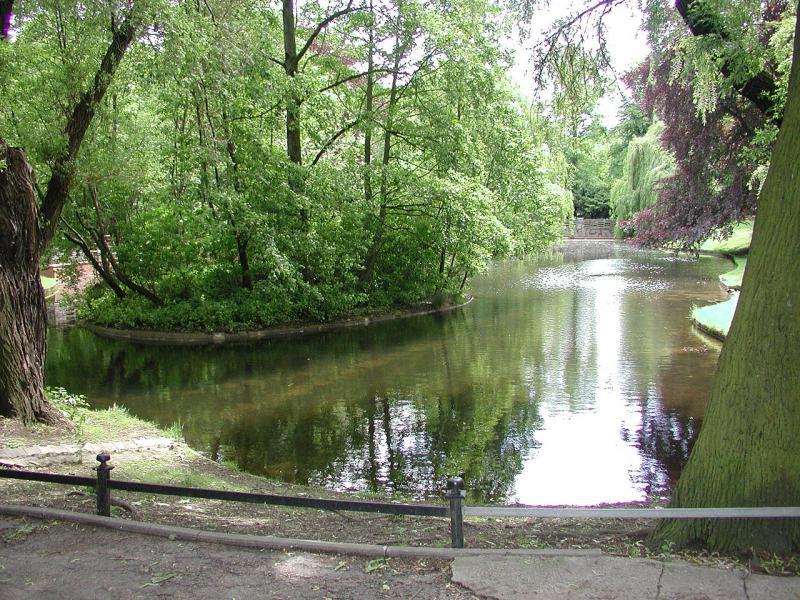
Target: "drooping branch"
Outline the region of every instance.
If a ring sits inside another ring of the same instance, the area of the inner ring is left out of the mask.
[[[48,183],[40,213],[40,249],[45,249],[52,239],[58,225],[61,212],[68,197],[74,173],[74,163],[87,130],[93,119],[96,110],[103,98],[124,55],[135,36],[139,25],[138,13],[134,4],[126,19],[116,29],[92,83],[75,106],[65,128],[67,139],[67,146],[55,160],[52,167],[52,175]]]
[[[125,292],[119,285],[111,274],[97,259],[94,255],[89,244],[79,231],[62,217],[60,222],[65,228],[63,232],[64,237],[79,248],[84,256],[90,263],[94,269],[112,290],[118,298],[122,298],[126,296]]]
[[[733,87],[745,98],[749,100],[779,128],[782,121],[782,115],[777,112],[775,103],[776,89],[776,83],[773,77],[767,71],[762,70],[745,81],[736,81],[731,76],[733,69],[729,59],[720,66],[721,74],[731,81]],[[730,32],[725,30],[719,20],[706,8],[701,0],[675,0],[675,7],[694,36],[714,36],[723,41],[731,40]]]
[[[363,121],[364,117],[360,117],[347,124],[343,127],[326,142],[319,151],[313,160],[311,166],[315,166],[325,153],[336,141],[338,139],[354,127]]]

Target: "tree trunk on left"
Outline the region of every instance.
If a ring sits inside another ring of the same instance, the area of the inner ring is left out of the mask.
[[[66,145],[52,163],[52,173],[39,209],[33,172],[22,150],[11,148],[0,137],[0,415],[15,417],[27,422],[62,423],[70,428],[69,422],[46,400],[43,387],[46,344],[46,309],[39,274],[40,253],[45,249],[55,234],[63,207],[68,197],[74,173],[74,165],[85,135],[122,59],[135,36],[140,19],[134,12],[138,5],[134,1],[127,16],[119,25],[114,21],[113,34],[93,81],[74,106],[65,126]],[[7,1],[0,6],[3,11],[11,9]]]
[[[0,414],[15,417],[27,422],[39,421],[53,424],[65,421],[57,410],[48,403],[44,394],[44,361],[46,345],[46,311],[44,294],[39,275],[40,246],[39,241],[38,213],[33,172],[22,151],[8,146],[0,140],[0,172]]]

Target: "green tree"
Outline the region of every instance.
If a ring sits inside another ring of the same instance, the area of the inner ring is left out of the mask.
[[[800,326],[797,307],[800,303],[800,268],[795,250],[800,229],[800,181],[796,175],[796,158],[800,152],[800,20],[796,20],[793,57],[787,105],[760,199],[754,234],[738,307],[728,337],[720,357],[701,433],[672,497],[672,507],[719,506],[796,506],[800,497],[800,479],[796,473],[800,455],[800,440],[796,434],[800,421],[800,371],[797,367],[800,347]],[[669,541],[680,547],[699,544],[715,551],[744,553],[753,549],[781,553],[796,551],[800,545],[800,524],[795,520],[711,520],[663,521],[650,540],[656,545]]]
[[[85,87],[75,101],[63,88],[58,99],[69,107],[50,165],[50,176],[40,204],[37,200],[35,177],[23,151],[10,146],[0,137],[0,345],[0,414],[14,416],[26,421],[39,420],[53,422],[61,420],[58,412],[47,401],[44,394],[43,373],[46,344],[46,316],[43,291],[39,277],[39,259],[53,239],[73,182],[75,162],[87,131],[119,65],[142,24],[142,8],[137,2],[124,16],[93,6],[85,8],[79,18],[89,21],[105,18],[111,25],[110,37],[99,65],[92,77],[81,73]],[[27,65],[15,62],[14,50],[6,46],[6,39],[0,39],[3,60],[14,67],[16,73],[23,72]],[[66,33],[59,21],[59,42],[64,48]]]
[[[621,177],[612,184],[610,200],[612,216],[619,221],[630,219],[634,214],[651,206],[656,202],[658,182],[663,178],[670,176],[673,170],[673,162],[669,154],[661,148],[659,140],[664,128],[662,123],[655,121],[643,136],[632,139],[628,145]]]

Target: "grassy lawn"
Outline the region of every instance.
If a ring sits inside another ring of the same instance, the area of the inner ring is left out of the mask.
[[[720,280],[726,287],[736,289],[741,289],[742,279],[747,262],[747,256],[736,256],[734,259],[736,263],[736,267],[733,269],[719,276]]]
[[[731,236],[723,240],[711,238],[705,241],[700,247],[700,251],[737,255],[746,254],[749,250],[753,229],[753,220],[746,220],[735,225]]]
[[[729,300],[713,305],[693,309],[691,316],[693,321],[700,329],[713,336],[719,339],[725,339],[730,327],[738,301],[738,294],[734,294]]]

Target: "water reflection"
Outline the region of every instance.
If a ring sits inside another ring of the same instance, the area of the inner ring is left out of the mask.
[[[691,305],[716,300],[721,296],[715,275],[727,266],[717,259],[698,261],[637,251],[616,243],[569,244],[563,251],[529,261],[501,263],[472,285],[477,300],[466,308],[447,315],[411,319],[366,328],[248,346],[198,349],[153,348],[100,340],[83,330],[51,331],[47,381],[87,395],[96,407],[122,403],[136,414],[166,426],[180,419],[188,442],[217,460],[232,460],[246,470],[294,482],[322,484],[340,490],[397,491],[417,497],[438,495],[448,474],[464,475],[473,500],[553,504],[576,504],[629,501],[666,490],[679,471],[698,430],[717,352],[691,332],[687,316]]]

